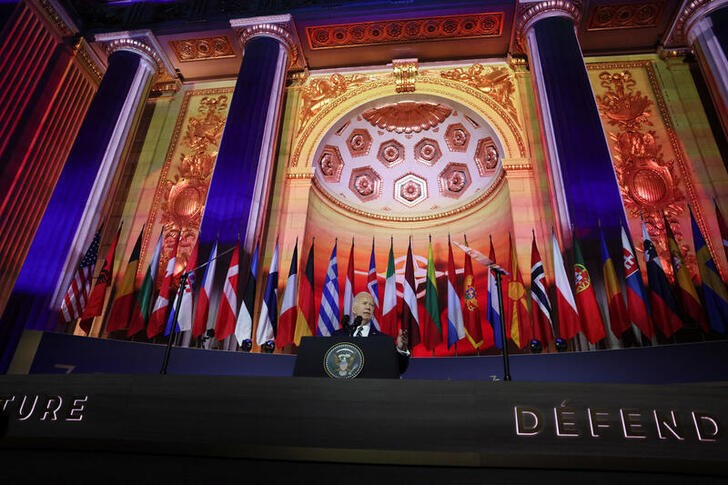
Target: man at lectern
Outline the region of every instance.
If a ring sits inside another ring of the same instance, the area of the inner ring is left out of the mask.
[[[354,297],[352,309],[353,324],[334,331],[333,335],[344,335],[358,337],[366,337],[380,335],[386,335],[381,332],[375,327],[371,323],[375,308],[375,304],[372,296],[367,292],[360,292]],[[410,352],[407,347],[408,343],[407,332],[400,329],[396,339],[396,347],[398,355],[400,374],[405,371],[409,363]]]

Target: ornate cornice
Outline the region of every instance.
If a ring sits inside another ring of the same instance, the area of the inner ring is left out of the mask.
[[[56,0],[35,0],[29,3],[33,3],[53,27],[60,37],[69,37],[79,32],[77,27]]]
[[[516,39],[519,46],[525,51],[525,37],[526,33],[534,23],[543,18],[554,16],[562,16],[570,18],[576,24],[580,23],[582,15],[581,8],[581,2],[568,0],[547,0],[530,5],[521,3],[518,7],[525,8],[520,14],[516,30]]]
[[[95,37],[95,41],[101,43],[108,56],[119,50],[124,50],[133,52],[138,54],[148,61],[156,70],[157,75],[166,72],[170,77],[175,77],[175,71],[160,45],[150,30],[139,30],[137,31],[129,31],[98,34]]]
[[[287,49],[289,60],[289,68],[293,70],[301,70],[305,68],[305,61],[302,57],[302,49],[290,14],[281,15],[230,20],[230,25],[236,32],[244,48],[248,41],[257,37],[270,37],[279,41]]]
[[[102,63],[85,39],[81,38],[74,47],[76,54],[76,59],[93,78],[96,82],[96,85],[100,83],[103,76],[104,69]]]

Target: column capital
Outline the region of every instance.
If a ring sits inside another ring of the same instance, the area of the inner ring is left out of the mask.
[[[678,15],[675,18],[663,41],[663,46],[683,46],[692,44],[696,35],[700,32],[696,32],[699,21],[714,11],[722,7],[728,6],[728,0],[684,0]]]
[[[139,55],[149,63],[158,75],[165,74],[175,78],[175,71],[171,63],[164,52],[156,38],[150,30],[138,30],[134,31],[126,31],[96,34],[94,40],[102,45],[108,57],[118,50],[124,50],[133,52]]]
[[[305,60],[303,59],[301,46],[291,14],[235,19],[230,19],[230,25],[236,32],[244,48],[251,39],[258,37],[270,37],[279,41],[286,49],[288,53],[289,63],[289,69],[297,70],[301,70],[305,68]]]
[[[526,33],[532,27],[534,23],[544,18],[558,16],[570,18],[576,25],[581,21],[582,13],[582,5],[580,0],[546,0],[545,1],[527,2],[520,1],[518,8],[518,21],[516,29],[516,39],[518,44],[525,52],[526,48]]]

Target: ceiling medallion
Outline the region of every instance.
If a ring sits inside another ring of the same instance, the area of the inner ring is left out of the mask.
[[[431,167],[442,157],[442,153],[436,140],[427,138],[424,138],[416,144],[414,149],[415,153],[415,159],[419,162]]]
[[[440,192],[443,196],[454,198],[459,198],[470,186],[472,181],[470,175],[467,165],[460,163],[449,163],[439,175],[438,180]]]
[[[402,133],[417,133],[428,130],[440,124],[452,114],[452,109],[441,104],[406,101],[368,109],[362,113],[362,117],[373,126],[381,128],[391,132]]]
[[[394,199],[408,207],[413,207],[427,199],[427,181],[416,175],[411,173],[410,173],[394,181]]]
[[[361,201],[365,202],[379,198],[382,188],[382,181],[380,176],[369,166],[353,169],[350,177],[349,188]]]
[[[338,183],[340,179],[344,164],[342,157],[338,148],[331,145],[326,145],[323,150],[318,162],[319,168],[325,181],[332,183]]]
[[[461,123],[457,123],[448,126],[445,135],[446,142],[450,151],[459,152],[466,152],[469,143],[470,135],[466,128]]]
[[[395,140],[392,139],[381,144],[376,158],[384,165],[389,168],[390,168],[404,161],[404,146]]]
[[[478,171],[480,176],[487,176],[493,174],[498,164],[499,159],[499,155],[497,147],[491,136],[478,141],[474,157]]]
[[[372,143],[372,138],[368,131],[363,129],[354,129],[347,140],[347,146],[353,158],[367,155],[369,153]]]

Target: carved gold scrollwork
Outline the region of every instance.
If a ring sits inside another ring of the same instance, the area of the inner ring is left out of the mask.
[[[625,207],[633,218],[642,216],[651,236],[655,237],[659,247],[664,251],[664,237],[665,230],[662,215],[665,214],[672,223],[677,238],[682,240],[677,217],[684,213],[685,197],[680,189],[681,181],[674,167],[674,161],[665,159],[662,149],[655,131],[650,129],[652,123],[650,119],[652,102],[648,97],[635,88],[636,84],[630,72],[625,70],[618,72],[602,72],[599,76],[601,86],[607,89],[604,94],[596,96],[601,115],[606,119],[607,123],[618,129],[609,135],[614,151],[614,163]]]
[[[501,106],[515,119],[517,119],[516,109],[512,99],[515,89],[512,79],[508,71],[505,67],[494,67],[484,66],[480,64],[475,64],[466,69],[458,68],[441,72],[441,77],[462,82],[481,91],[493,99]]]
[[[161,269],[166,267],[167,262],[173,255],[174,241],[179,239],[177,254],[177,272],[184,268],[197,239],[208,188],[225,122],[229,98],[227,94],[202,97],[198,110],[199,115],[190,118],[187,124],[186,131],[181,141],[186,150],[180,154],[176,173],[173,179],[163,180],[163,199],[161,203],[164,245],[160,265]]]
[[[300,118],[299,133],[300,133],[312,117],[324,107],[346,92],[349,89],[354,86],[360,85],[368,81],[368,77],[361,75],[344,76],[338,73],[335,73],[327,78],[319,78],[311,79],[302,89],[301,95],[302,101],[302,105],[299,117]]]

